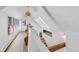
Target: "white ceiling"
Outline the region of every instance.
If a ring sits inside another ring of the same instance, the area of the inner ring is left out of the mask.
[[[52,31],[52,30],[55,31],[60,31],[60,27],[59,29],[57,26],[51,19],[48,15],[44,10],[42,7],[36,7],[36,9],[33,5],[33,8],[32,6],[30,10],[32,14],[33,21],[36,21],[39,25],[40,26],[44,28],[45,29]],[[40,16],[41,18],[43,21],[41,21],[40,19],[36,19],[39,18]],[[42,29],[41,27],[40,29]],[[43,25],[43,23],[44,23],[44,24]]]
[[[60,24],[61,27],[64,28],[65,30],[67,30],[67,31],[79,31],[79,7],[78,6],[75,6],[73,7],[73,6],[46,6],[47,9],[48,9],[48,10],[52,16],[52,17],[54,17],[54,20],[56,20],[57,23]],[[52,25],[54,26],[55,29],[57,26],[54,24],[54,22],[52,22],[52,19],[50,19],[50,17],[46,13],[41,7],[34,6],[30,7],[30,12],[32,12],[32,15],[33,17],[41,16],[43,20],[50,28],[53,28]],[[14,7],[7,7],[6,9],[5,6],[0,6],[0,10],[4,9],[4,12],[7,13],[9,15],[19,19],[22,18],[23,15],[27,11],[28,8],[26,6],[14,6]],[[4,8],[5,8],[5,9]]]
[[[37,16],[41,16],[43,20],[49,27],[56,30],[57,29],[57,25],[59,26],[60,25],[61,26],[61,28],[59,27],[61,30],[62,28],[65,29],[66,31],[77,31],[78,32],[79,31],[79,7],[76,7],[76,6],[73,7],[73,6],[69,6],[69,7],[68,6],[46,6],[47,9],[49,12],[52,15],[53,19],[50,18],[50,17],[46,14],[46,12],[41,8],[39,7],[35,11],[33,11],[33,15],[36,12],[37,14],[36,15],[38,15],[36,16],[37,17]],[[58,24],[55,24],[55,22],[53,21],[53,19],[56,20],[56,23],[58,23]],[[39,10],[37,11],[37,10]],[[58,24],[60,24],[58,25]]]
[[[6,6],[0,6],[0,10],[4,9]]]
[[[74,7],[72,6],[60,6],[62,7],[58,6],[49,6],[45,7],[47,8],[56,21],[58,23],[66,30],[69,31],[79,31],[79,7],[75,6]]]
[[[27,10],[27,7],[25,6],[9,6],[5,8],[4,7],[3,12],[4,12],[9,16],[13,17],[17,19],[21,19],[24,15],[24,14]]]

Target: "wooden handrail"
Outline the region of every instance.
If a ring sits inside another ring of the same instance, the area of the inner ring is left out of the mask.
[[[14,38],[13,38],[11,42],[5,50],[4,52],[8,52],[7,51],[13,42],[16,38],[20,32],[18,32]]]
[[[26,45],[28,49],[28,40],[29,30],[29,26],[27,24],[27,29],[25,30],[25,34],[26,34],[24,38],[25,45]]]
[[[41,35],[40,38],[41,41],[45,45],[45,47],[47,47],[50,52],[54,52],[55,51],[65,47],[66,45],[65,45],[65,42],[60,43],[49,47],[45,40]],[[41,34],[42,35],[42,34]]]
[[[53,46],[48,47],[49,51],[52,52],[56,51],[57,50],[65,47],[66,45],[64,42]]]
[[[27,31],[25,31],[25,35],[24,40],[26,46],[28,46],[28,35]]]

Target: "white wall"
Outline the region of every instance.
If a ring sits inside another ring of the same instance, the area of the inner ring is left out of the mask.
[[[0,51],[4,51],[11,42],[15,36],[19,31],[18,29],[13,33],[10,35],[8,35],[8,16],[4,11],[0,11]]]
[[[30,29],[29,33],[29,37],[28,46],[28,51],[31,52],[39,52],[40,50],[36,42],[36,36],[37,36],[35,31],[31,29]]]
[[[75,52],[79,52],[79,45],[78,47],[79,43],[79,32],[76,32],[68,31],[66,32],[67,36],[67,40],[66,44],[67,46],[66,51],[68,51],[71,52],[69,51]]]
[[[48,6],[47,8],[51,14],[54,18],[55,21],[56,19],[57,23],[58,23],[62,26],[61,27],[65,28],[63,29],[70,31],[68,30],[73,31],[79,31],[79,6],[49,6],[51,7]]]
[[[76,7],[72,6],[68,7],[70,6],[63,7],[65,6],[61,7],[63,6],[53,6],[49,7],[49,5],[47,8],[51,14],[54,18],[54,20],[55,20],[66,30],[67,40],[66,39],[67,43],[66,41],[67,46],[66,47],[66,51],[79,51],[79,46],[78,48],[79,42],[79,7],[77,6],[78,7],[74,6]],[[49,26],[53,28],[51,24],[48,22],[51,26]],[[46,21],[47,21],[47,20],[46,19]]]
[[[44,37],[49,47],[50,46],[51,46],[64,42],[64,39],[62,39],[60,33],[62,32],[52,32],[52,37],[50,37],[44,33],[43,34]]]
[[[4,46],[6,42],[8,39],[8,17],[7,16],[4,12],[0,12],[0,52],[1,50]]]
[[[26,7],[7,7],[1,11],[0,14],[0,51],[4,51],[7,46],[8,46],[15,36],[19,31],[18,27],[20,26],[18,26],[15,32],[8,36],[8,16],[9,16],[13,17],[17,19],[21,19],[21,18],[26,10]]]

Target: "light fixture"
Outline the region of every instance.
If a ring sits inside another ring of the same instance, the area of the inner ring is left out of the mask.
[[[31,14],[28,10],[27,12],[25,12],[24,16],[31,16]]]
[[[64,41],[65,43],[66,41],[66,35],[63,31],[61,34],[60,32],[61,37]]]

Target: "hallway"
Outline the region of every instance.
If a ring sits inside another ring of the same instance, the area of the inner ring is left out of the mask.
[[[27,46],[25,45],[24,38],[24,32],[20,32],[16,38],[9,47],[7,51],[5,52],[27,52],[28,50]]]
[[[79,47],[76,45],[79,45],[79,7],[62,7],[58,6],[60,7],[54,6],[38,6],[40,7],[32,6],[8,6],[4,7],[2,6],[0,10],[0,25],[1,23],[0,28],[0,51],[3,52],[54,52],[52,51],[59,52],[63,52],[68,51],[66,52],[74,51],[72,52],[76,51],[79,51]]]

